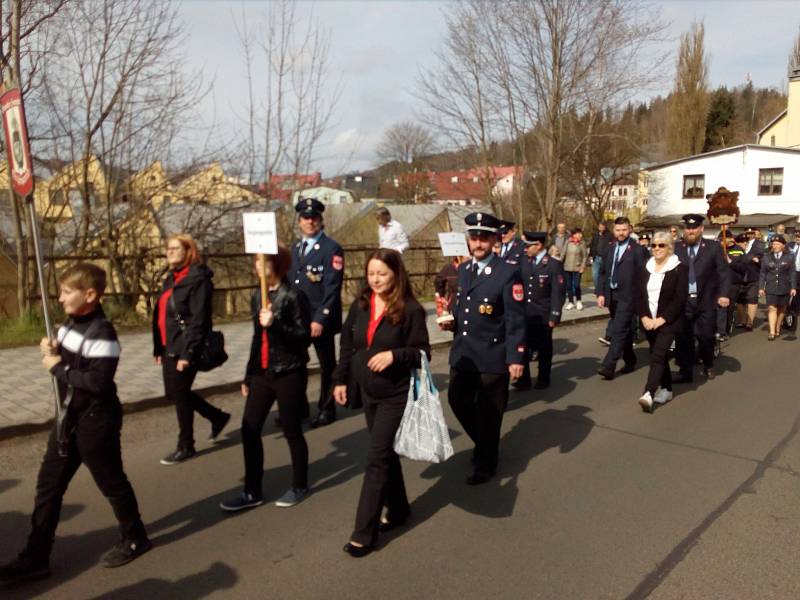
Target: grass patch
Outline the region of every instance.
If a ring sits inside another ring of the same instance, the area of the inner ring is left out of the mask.
[[[9,348],[30,345],[37,345],[46,333],[45,325],[43,316],[39,313],[29,312],[18,317],[0,319],[0,348]],[[63,321],[63,314],[59,309],[56,314],[51,315],[54,328]]]

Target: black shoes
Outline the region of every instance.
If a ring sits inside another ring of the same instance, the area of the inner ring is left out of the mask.
[[[526,391],[531,389],[532,385],[531,379],[529,378],[525,380],[519,379],[512,383],[511,386],[515,391]]]
[[[379,531],[384,533],[392,530],[403,525],[408,519],[410,515],[410,512],[405,514],[405,516],[398,518],[389,519],[387,518],[387,522],[381,521],[379,524]]]
[[[212,423],[211,433],[210,434],[209,439],[212,443],[216,443],[220,434],[229,422],[231,417],[230,413],[223,412],[216,421]]]
[[[693,383],[693,377],[691,374],[679,373],[672,373],[672,383],[684,384]]]
[[[349,542],[343,547],[343,551],[347,553],[351,556],[355,558],[360,558],[365,556],[371,553],[373,549],[371,546],[357,546]]]
[[[466,480],[466,484],[471,486],[480,485],[486,483],[491,480],[494,475],[494,472],[488,471],[481,469],[476,469]]]
[[[329,415],[325,413],[319,413],[315,418],[311,420],[311,427],[314,428],[322,427],[333,423],[336,419],[336,415]]]
[[[38,559],[24,551],[19,554],[18,558],[6,564],[0,565],[0,587],[11,586],[22,582],[40,580],[50,576],[49,561],[47,558],[43,559]]]
[[[636,367],[636,363],[625,363],[624,365],[619,371],[620,374],[628,374],[634,372]]]
[[[192,448],[179,448],[160,460],[160,464],[169,466],[181,463],[195,456],[196,451]]]
[[[546,389],[550,387],[550,380],[544,380],[540,378],[536,380],[538,381],[537,382],[533,387],[537,390],[541,390]]]
[[[597,372],[603,379],[608,380],[613,380],[614,376],[614,370],[604,366],[599,367]]]
[[[122,541],[115,546],[103,556],[103,566],[107,568],[115,568],[129,563],[148,551],[152,548],[152,544],[147,537],[136,541]]]
[[[715,372],[714,372],[713,368],[709,367],[705,368],[704,369],[704,374],[708,381],[709,380],[713,380],[716,376]]]
[[[243,492],[238,496],[220,503],[220,507],[223,511],[230,512],[236,512],[256,507],[262,505],[264,502],[263,498],[247,492]]]

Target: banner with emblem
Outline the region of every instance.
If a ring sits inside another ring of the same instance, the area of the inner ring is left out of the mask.
[[[0,95],[0,107],[2,111],[9,168],[11,176],[11,184],[15,192],[24,198],[32,193],[34,184],[32,168],[25,115],[22,96],[19,88],[13,88]]]

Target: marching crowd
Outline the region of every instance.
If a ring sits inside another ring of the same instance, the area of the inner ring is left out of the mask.
[[[475,446],[466,485],[481,485],[494,478],[498,465],[501,426],[510,390],[545,389],[550,385],[554,330],[560,323],[563,310],[582,310],[581,281],[585,269],[591,266],[598,306],[609,308],[610,321],[602,340],[608,347],[597,373],[606,381],[635,369],[634,337],[642,330],[650,346],[649,373],[639,403],[647,413],[673,399],[673,385],[693,381],[697,359],[707,380],[714,378],[714,344],[718,335],[727,335],[731,322],[752,331],[759,295],[768,303],[769,340],[778,336],[785,311],[795,297],[800,255],[778,230],[764,244],[752,231],[736,236],[729,247],[705,238],[702,215],[684,215],[682,238],[676,228],[635,237],[629,220],[617,217],[610,229],[601,223],[587,247],[582,231],[559,223],[554,233],[517,230],[516,224],[480,211],[465,217],[469,256],[454,258],[435,279],[439,327],[453,333],[447,398],[455,416]],[[344,316],[341,297],[345,255],[341,246],[325,234],[322,202],[303,198],[295,206],[301,239],[254,263],[255,273],[267,279],[266,297],[256,290],[252,298],[253,338],[240,391],[245,401],[241,425],[244,483],[241,493],[221,503],[220,509],[233,513],[263,504],[264,455],[261,432],[273,404],[291,454],[291,480],[275,505],[289,508],[309,497],[309,451],[302,424],[311,415],[306,394],[308,347],[313,344],[320,363],[320,392],[310,426],[319,428],[337,420],[337,405],[363,409],[369,437],[365,471],[353,529],[343,551],[354,557],[366,556],[375,546],[381,533],[402,525],[411,516],[401,464],[393,444],[407,405],[411,376],[431,354],[424,309],[414,295],[401,254],[408,246],[407,236],[385,208],[378,215],[381,248],[369,253],[362,288]],[[0,582],[6,584],[46,577],[64,492],[81,463],[86,465],[119,521],[120,540],[102,559],[107,568],[125,565],[151,548],[132,487],[123,470],[120,443],[122,412],[113,381],[121,350],[112,324],[105,318],[100,302],[107,281],[104,270],[82,262],[59,275],[60,301],[69,318],[54,340],[41,340],[42,364],[57,381],[64,414],[52,431],[38,477],[28,543],[16,559],[0,567]],[[211,327],[212,276],[190,235],[170,236],[166,248],[169,270],[153,314],[153,356],[162,371],[166,396],[176,407],[178,429],[176,449],[160,461],[165,465],[177,465],[195,457],[194,413],[209,421],[211,441],[218,439],[231,417],[192,391]],[[672,375],[669,362],[673,346],[679,373]],[[529,363],[539,365],[534,384]],[[334,337],[340,333],[338,360]]]

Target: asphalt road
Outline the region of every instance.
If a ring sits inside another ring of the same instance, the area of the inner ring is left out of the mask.
[[[238,429],[232,426],[224,443],[210,448],[201,442],[199,457],[180,466],[162,467],[157,460],[175,447],[175,421],[171,409],[158,409],[127,416],[123,435],[125,468],[133,483],[155,548],[137,561],[114,571],[101,568],[97,560],[117,538],[112,513],[85,469],[80,470],[67,494],[48,580],[0,593],[1,598],[122,599],[270,598],[583,598],[792,599],[800,597],[800,574],[796,568],[800,547],[800,461],[797,341],[766,342],[766,332],[737,335],[724,349],[716,381],[676,388],[676,400],[648,416],[636,404],[646,376],[646,349],[638,349],[641,369],[606,383],[593,374],[604,349],[596,342],[602,323],[563,328],[557,334],[553,387],[545,392],[514,393],[504,422],[499,477],[483,487],[466,487],[471,446],[447,408],[457,454],[443,466],[403,462],[413,513],[410,525],[383,537],[377,553],[355,560],[340,551],[351,531],[362,475],[366,436],[362,414],[348,411],[334,425],[308,433],[313,495],[295,508],[281,509],[269,504],[232,517],[220,512],[218,502],[239,492],[243,471]],[[0,562],[12,558],[26,538],[43,435],[0,443]],[[267,500],[275,501],[289,483],[288,449],[270,420],[265,432]],[[446,391],[446,349],[437,351],[433,365],[439,387]],[[216,397],[213,402],[241,416],[242,398],[233,395]],[[198,434],[206,435],[205,423],[199,423]]]

